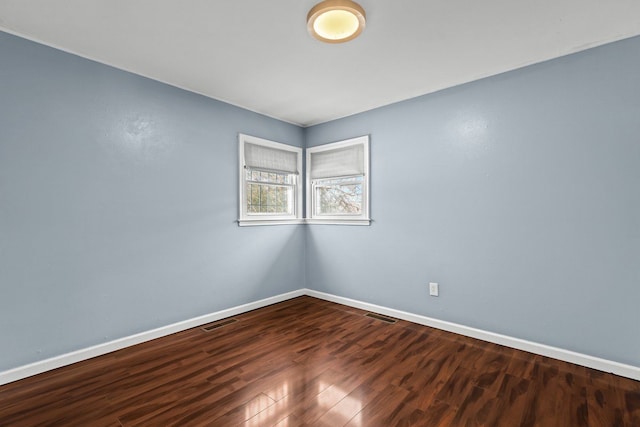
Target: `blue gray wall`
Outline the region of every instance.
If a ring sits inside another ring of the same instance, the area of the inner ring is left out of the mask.
[[[640,366],[640,167],[640,38],[634,38],[310,128],[305,135],[308,147],[370,133],[372,165],[372,227],[309,226],[307,240],[307,287],[318,290],[622,362]],[[427,282],[439,282],[441,297],[428,297]]]
[[[234,222],[237,218],[237,132],[241,132],[299,146],[304,142],[303,129],[43,46],[0,32],[0,371],[161,326],[304,287],[304,228],[292,226],[239,228]]]

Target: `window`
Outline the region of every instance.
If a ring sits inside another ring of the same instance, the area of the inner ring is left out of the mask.
[[[239,157],[240,161],[239,184],[240,192],[239,225],[280,224],[302,222],[302,189],[300,181],[300,168],[302,161],[302,148],[295,147],[247,135],[239,134]]]
[[[369,210],[369,136],[364,136],[343,141],[307,149],[307,223],[322,223],[370,225]]]

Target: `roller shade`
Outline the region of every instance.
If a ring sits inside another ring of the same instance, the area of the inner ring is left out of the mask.
[[[245,167],[260,170],[274,172],[283,172],[295,174],[299,173],[297,161],[298,157],[297,152],[283,150],[245,142],[244,149],[244,157]]]
[[[363,175],[365,171],[364,158],[364,148],[362,144],[357,144],[348,147],[314,153],[310,154],[310,177],[313,179],[359,175]]]

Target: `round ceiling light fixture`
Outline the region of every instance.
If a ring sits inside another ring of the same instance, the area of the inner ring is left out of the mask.
[[[346,42],[355,38],[363,31],[366,21],[366,15],[364,9],[358,4],[350,0],[324,0],[313,7],[309,12],[307,18],[307,24],[308,30],[312,36],[321,41],[329,43],[339,43]]]

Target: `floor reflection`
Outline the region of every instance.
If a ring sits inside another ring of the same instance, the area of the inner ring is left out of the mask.
[[[361,426],[362,408],[362,401],[353,396],[334,384],[328,384],[320,381],[319,386],[319,392],[316,399],[319,406],[331,413],[330,418],[336,422],[346,423],[351,420],[350,425],[357,426]]]
[[[346,391],[342,388],[328,381],[318,380],[312,388],[296,387],[296,380],[287,380],[272,388],[267,392],[256,397],[245,404],[245,426],[256,426],[275,425],[283,427],[293,426],[300,422],[312,422],[319,421],[324,425],[345,425],[348,421],[350,426],[362,426],[363,422],[361,412],[363,408],[362,401],[357,397],[357,393]]]

